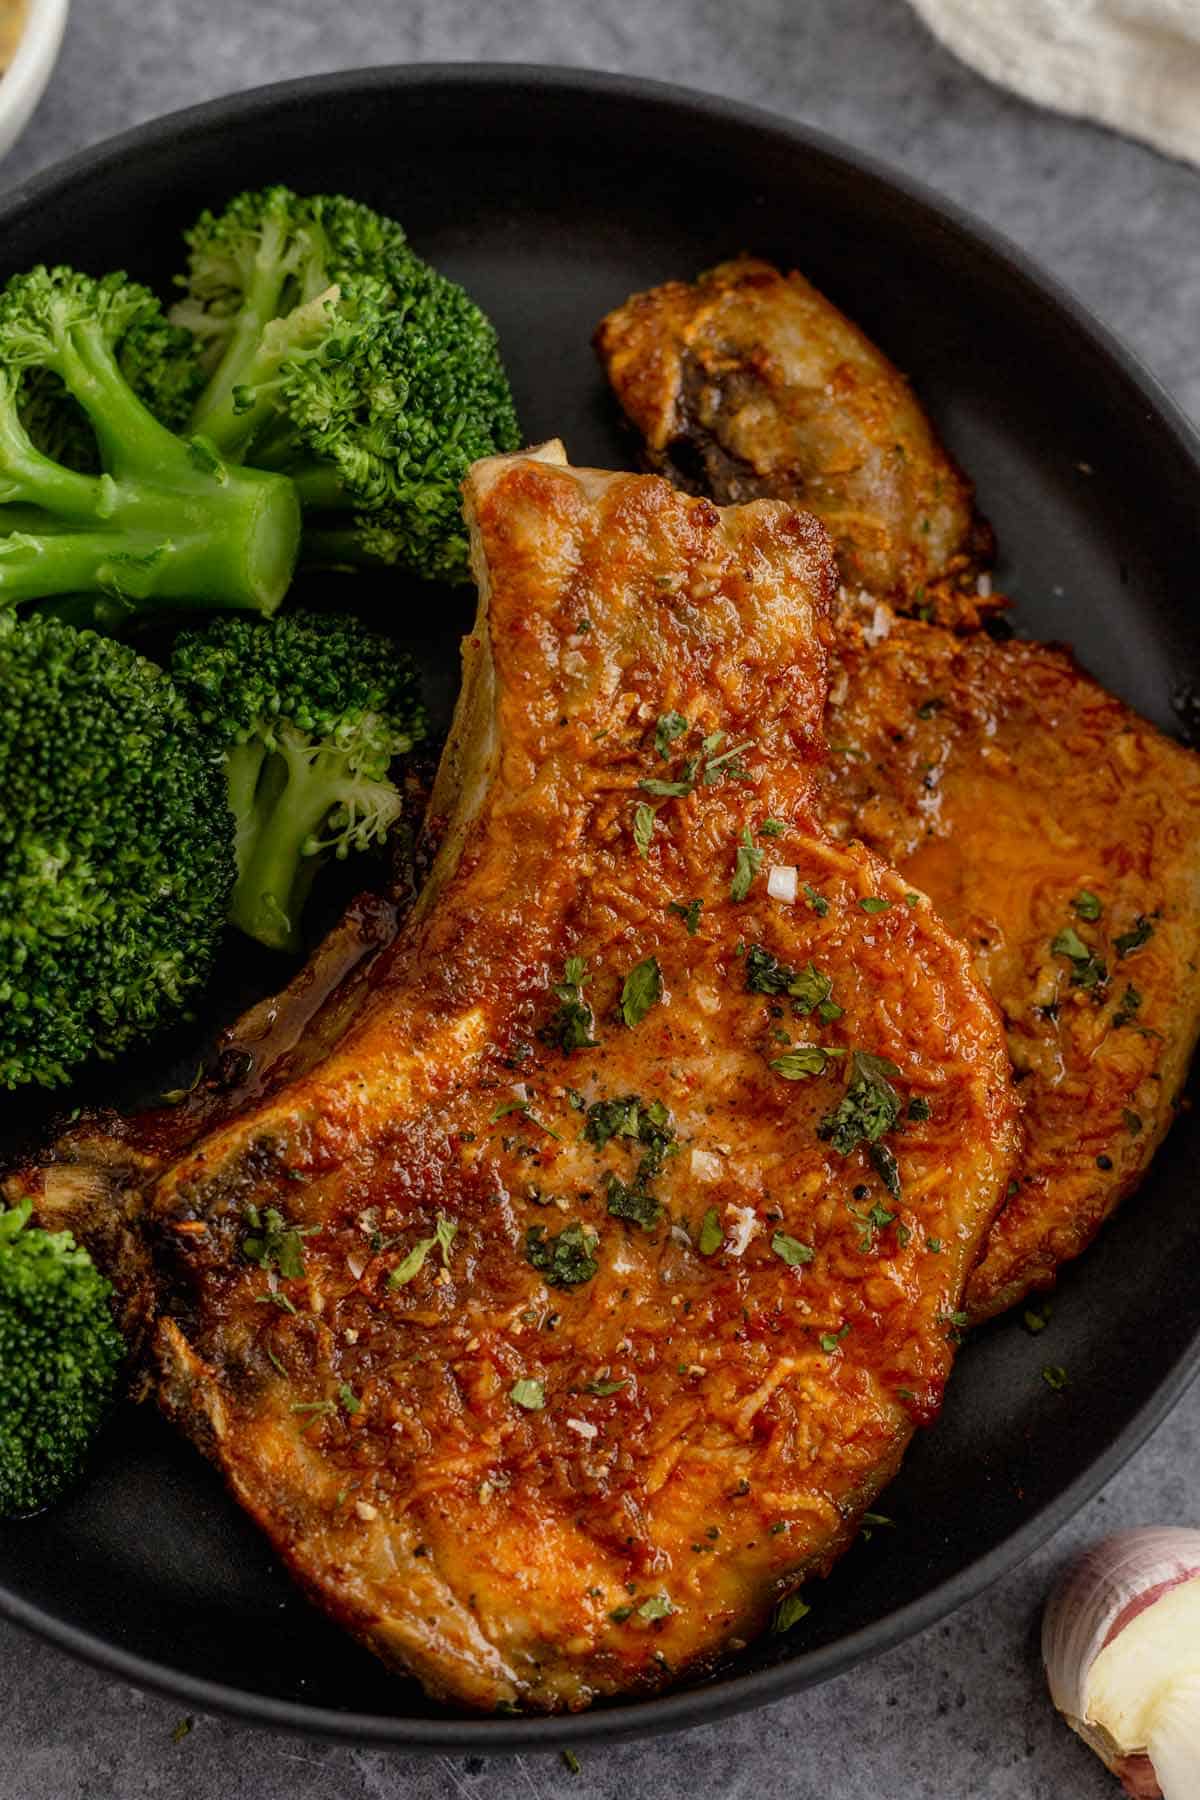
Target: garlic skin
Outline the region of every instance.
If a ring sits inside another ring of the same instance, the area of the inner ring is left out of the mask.
[[[1200,1794],[1200,1531],[1154,1527],[1117,1534],[1094,1545],[1060,1582],[1048,1602],[1043,1624],[1042,1648],[1052,1700],[1068,1722],[1121,1780],[1127,1794],[1139,1800],[1195,1800]]]

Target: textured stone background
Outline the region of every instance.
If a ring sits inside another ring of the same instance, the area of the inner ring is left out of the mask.
[[[1020,241],[1128,339],[1194,417],[1200,413],[1200,175],[1102,131],[1040,114],[975,79],[935,45],[899,0],[509,0],[188,0],[76,0],[62,59],[30,131],[0,170],[10,184],[69,152],[152,115],[239,87],[297,74],[392,61],[455,59],[541,60],[640,72],[751,100],[818,124],[929,181]],[[0,1625],[0,1800],[433,1800],[560,1800],[637,1800],[686,1794],[708,1800],[1104,1800],[1116,1787],[1050,1714],[1036,1664],[1036,1616],[1051,1573],[1076,1545],[1106,1529],[1159,1519],[1196,1519],[1196,1476],[1200,1466],[1200,1387],[1193,1390],[1128,1469],[1036,1558],[953,1619],[859,1672],[768,1709],[662,1740],[585,1752],[578,1777],[553,1758],[427,1758],[324,1746],[203,1718],[176,1744],[179,1705],[143,1695]]]

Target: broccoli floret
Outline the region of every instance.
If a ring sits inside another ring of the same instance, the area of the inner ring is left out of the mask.
[[[98,618],[186,605],[272,612],[291,580],[299,533],[299,506],[293,485],[277,475],[231,466],[202,438],[178,438],[147,409],[122,371],[118,353],[124,344],[132,373],[175,415],[190,390],[190,357],[170,347],[177,343],[150,292],[117,274],[97,279],[63,268],[40,268],[11,279],[0,296],[0,606],[65,594],[104,596]],[[100,474],[68,466],[87,459],[87,448],[66,407],[67,396],[82,409],[93,436]],[[23,403],[35,429],[65,460],[40,451],[21,418]]]
[[[114,347],[119,368],[140,401],[174,433],[187,433],[193,408],[206,380],[195,338],[181,327],[172,325],[160,314],[147,311],[144,316],[134,317]],[[18,408],[21,422],[38,451],[78,472],[97,474],[101,471],[99,448],[86,414],[66,389],[60,377],[41,366],[23,371],[18,388]]]
[[[229,916],[248,935],[273,949],[300,949],[300,919],[314,876],[325,860],[381,841],[402,810],[402,796],[388,775],[394,758],[409,751],[424,729],[412,664],[392,644],[348,616],[295,612],[266,623],[225,617],[176,638],[171,675],[224,753],[230,803],[235,817],[238,876]]]
[[[111,1287],[69,1232],[50,1233],[27,1224],[32,1203],[27,1199],[0,1214],[0,1516],[27,1515],[53,1502],[81,1473],[87,1453],[113,1398],[123,1357],[123,1343],[110,1311]]]
[[[295,479],[304,509],[303,560],[322,566],[382,560],[431,579],[466,580],[467,542],[461,516],[460,485],[473,460],[518,446],[521,438],[493,327],[465,292],[411,252],[399,225],[341,197],[301,197],[279,187],[239,197],[219,218],[207,213],[189,235],[190,274],[182,280],[189,296],[171,314],[198,334],[211,375],[191,420],[225,454]]]
[[[123,644],[48,618],[0,615],[0,1086],[61,1083],[87,1057],[112,1057],[178,1014],[211,971],[234,878],[233,831],[219,759],[164,672]]]

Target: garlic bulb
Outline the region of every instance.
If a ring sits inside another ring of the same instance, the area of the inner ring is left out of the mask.
[[[1147,1528],[1118,1534],[1094,1545],[1062,1580],[1049,1599],[1043,1623],[1042,1649],[1052,1698],[1058,1710],[1138,1800],[1196,1800],[1200,1793],[1200,1530]]]

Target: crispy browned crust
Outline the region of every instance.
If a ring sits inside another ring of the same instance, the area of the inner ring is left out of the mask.
[[[971,486],[943,449],[906,381],[873,344],[797,272],[785,276],[766,262],[744,257],[717,266],[694,283],[672,282],[633,297],[601,322],[596,345],[621,406],[642,436],[649,462],[687,489],[727,503],[765,496],[788,500],[818,515],[833,538],[843,583],[956,625],[970,626],[1000,602],[978,594],[977,578],[991,556],[991,533],[975,512]]]
[[[883,642],[866,649],[847,631],[831,724],[830,804],[846,833],[862,837],[934,898],[945,920],[971,947],[977,972],[1001,1007],[1024,1107],[1025,1148],[1017,1188],[992,1230],[985,1255],[970,1284],[967,1304],[974,1320],[993,1315],[1053,1280],[1056,1268],[1085,1249],[1114,1208],[1138,1185],[1173,1118],[1200,1025],[1200,758],[1169,740],[1085,675],[1067,651],[1034,643],[963,639],[916,622],[895,620]],[[1073,982],[1074,964],[1051,947],[1066,926],[1103,961],[1108,977],[1089,988]],[[1072,901],[1082,892],[1095,894],[1104,909],[1099,920],[1082,919]],[[1146,942],[1122,955],[1116,946],[1143,919],[1151,926]]]
[[[953,1353],[948,1322],[1012,1167],[1013,1105],[1001,1029],[956,940],[868,850],[834,845],[816,821],[831,558],[820,526],[777,502],[721,511],[656,479],[589,474],[524,457],[479,465],[468,486],[482,599],[449,757],[434,795],[447,827],[427,895],[371,971],[369,997],[323,1059],[201,1141],[156,1183],[152,1220],[169,1253],[168,1312],[157,1334],[164,1405],[213,1457],[310,1593],[390,1663],[416,1672],[431,1691],[475,1707],[578,1708],[599,1694],[651,1691],[761,1627],[780,1591],[831,1563],[901,1456],[915,1423],[935,1413]],[[843,1063],[800,1082],[774,1072],[780,1034],[890,1058],[900,1091],[931,1106],[892,1137],[904,1194],[894,1224],[871,1230],[863,1215],[888,1194],[860,1148],[843,1157],[817,1131],[844,1089]],[[651,1185],[664,1210],[651,1227],[608,1214],[608,1178],[633,1183],[641,1150],[620,1136],[600,1149],[584,1139],[582,1106],[633,1093],[670,1110],[677,1147]],[[811,961],[832,978],[839,1019],[799,1018],[746,988],[744,946],[761,942],[797,969]],[[719,730],[745,771],[665,800],[643,858],[632,835],[642,791]],[[548,1287],[525,1255],[531,1227],[555,1234],[576,1221],[597,1234],[595,1277],[575,1287]],[[826,913],[768,898],[765,866],[741,903],[729,895],[738,840],[746,833],[829,902]],[[596,1046],[566,1054],[544,1038],[568,955],[585,959]],[[285,1280],[244,1258],[250,1204],[304,1229],[304,1276]],[[664,999],[632,1028],[617,1016],[625,976],[650,955],[661,967]],[[391,1279],[440,1215],[457,1227],[445,1261],[433,1250],[408,1282]],[[654,725],[669,710],[691,721],[676,756],[658,755]],[[789,1267],[771,1247],[778,1230],[813,1248],[811,1263]],[[545,1406],[527,1411],[511,1395],[518,1378],[542,1383]],[[710,1208],[722,1228],[722,1246],[702,1256],[696,1236]],[[704,900],[694,936],[670,903]]]
[[[949,465],[914,396],[875,348],[805,281],[741,259],[689,285],[675,282],[633,299],[602,323],[597,342],[619,398],[658,459],[694,427],[685,369],[699,344],[710,376],[711,432],[755,471],[755,491],[790,496],[798,486],[791,466],[878,494],[877,518],[900,521],[879,539],[895,553],[855,565],[840,544],[844,588],[838,616],[842,669],[833,686],[829,802],[844,834],[859,836],[903,869],[970,944],[978,971],[1003,1009],[1025,1111],[1026,1151],[1019,1183],[993,1233],[967,1302],[974,1319],[990,1316],[1053,1281],[1055,1269],[1085,1248],[1115,1205],[1138,1185],[1171,1119],[1200,1023],[1195,945],[1200,931],[1200,824],[1196,801],[1199,762],[1097,687],[1063,651],[978,637],[960,644],[937,624],[977,627],[990,595],[972,607],[971,582],[936,580],[936,570],[973,541],[968,487]],[[1070,985],[1071,964],[1049,947],[1065,924],[1106,953],[1112,980],[1102,994]],[[1127,960],[1105,949],[1137,915],[1160,912],[1152,941]],[[1071,895],[1098,884],[1107,912],[1094,929],[1071,912]],[[1145,995],[1137,1019],[1115,1028],[1128,984]],[[700,464],[700,486],[722,491],[719,456]],[[922,616],[900,624],[888,603],[898,594]],[[931,492],[946,503],[920,530]],[[893,441],[906,447],[899,464],[884,454]],[[927,566],[919,560],[925,537],[937,551]]]

